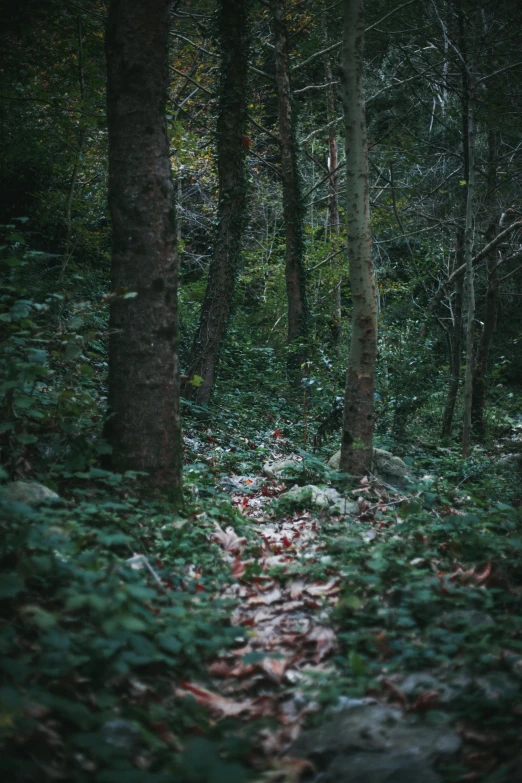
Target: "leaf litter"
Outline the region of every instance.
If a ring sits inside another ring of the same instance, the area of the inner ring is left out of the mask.
[[[216,523],[211,538],[221,547],[223,556],[230,564],[232,577],[237,581],[224,588],[223,596],[235,596],[237,603],[230,620],[238,632],[238,648],[226,651],[208,666],[213,688],[208,690],[195,683],[184,683],[175,691],[178,697],[191,695],[217,719],[232,717],[248,723],[267,716],[276,720],[275,726],[257,730],[256,752],[252,758],[255,767],[264,771],[258,781],[290,780],[296,783],[314,770],[310,760],[292,757],[293,744],[311,715],[321,712],[321,706],[310,697],[307,686],[319,678],[333,682],[341,676],[335,657],[345,645],[338,640],[339,623],[330,617],[333,609],[344,606],[354,613],[366,604],[356,595],[343,594],[343,575],[335,572],[338,565],[315,570],[313,566],[325,560],[321,529],[329,518],[308,511],[278,519],[267,517],[265,502],[282,491],[275,481],[270,485],[254,486],[252,494],[232,497],[244,517],[252,519],[257,545],[237,535],[232,528],[223,529]],[[380,543],[384,534],[391,540],[400,538],[400,525],[412,499],[365,478],[354,492],[358,500],[359,514],[345,525],[348,531],[357,535],[369,551],[365,571],[376,573],[384,566],[378,559],[372,563],[371,548]],[[372,679],[377,686],[366,688],[367,697],[381,703],[390,703],[407,715],[423,715],[440,710],[441,690],[437,687],[422,687],[410,695],[400,690],[405,670],[388,674],[386,662],[393,653],[387,629],[380,627],[372,632],[381,673]],[[490,559],[482,565],[471,565],[454,558],[451,569],[440,568],[441,561],[428,550],[426,556],[410,558],[410,568],[426,569],[436,577],[442,595],[455,590],[486,590],[495,568]],[[455,725],[464,742],[465,751],[459,756],[463,771],[461,780],[479,780],[481,774],[496,769],[502,761],[498,733],[481,731],[473,722],[461,722]],[[365,670],[364,658],[352,651],[348,657],[355,676]],[[428,548],[429,538],[419,532],[419,546]],[[487,754],[473,746],[485,745],[485,736],[489,744]],[[438,550],[444,554],[446,545],[442,543]],[[384,605],[390,600],[383,596]]]

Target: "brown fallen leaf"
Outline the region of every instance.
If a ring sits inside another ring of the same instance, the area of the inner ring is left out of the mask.
[[[183,681],[180,688],[175,688],[174,692],[177,697],[184,698],[191,694],[195,697],[199,704],[214,712],[219,713],[224,717],[234,717],[246,712],[251,712],[254,703],[249,699],[238,702],[229,699],[200,687]]]
[[[291,598],[294,600],[300,597],[302,593],[306,586],[304,580],[299,579],[295,579],[290,582],[288,586],[290,593]]]
[[[325,595],[332,595],[340,591],[339,582],[339,577],[331,578],[327,583],[321,584],[315,584],[307,586],[305,589],[308,594],[315,597],[319,597]]]
[[[225,532],[217,522],[214,522],[215,530],[210,537],[219,543],[226,552],[238,552],[246,542],[246,538],[237,536],[237,535],[231,526],[227,527]]]
[[[275,588],[270,591],[264,594],[260,595],[256,595],[247,600],[250,606],[263,605],[270,605],[279,601],[282,599],[282,592],[277,588]]]
[[[337,647],[337,640],[333,630],[324,626],[315,626],[305,635],[305,641],[315,643],[316,647],[316,651],[313,660],[317,662],[321,661],[331,652]]]
[[[271,680],[277,684],[280,683],[284,675],[286,669],[290,662],[289,660],[282,658],[275,659],[273,658],[266,658],[260,662],[259,667],[269,678]]]

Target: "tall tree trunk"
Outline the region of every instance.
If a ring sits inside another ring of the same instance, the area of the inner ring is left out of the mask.
[[[246,136],[247,110],[246,102],[248,69],[247,0],[221,0],[218,25],[222,61],[217,128],[217,154],[219,189],[217,228],[205,296],[200,315],[198,328],[193,342],[187,375],[189,379],[184,388],[184,394],[200,403],[208,404],[212,393],[221,346],[225,335],[233,303],[237,269],[244,223],[246,184],[245,161],[250,139]]]
[[[375,285],[372,261],[369,204],[369,186],[365,104],[363,92],[363,58],[365,19],[363,0],[344,0],[343,55],[341,77],[346,139],[346,154],[348,251],[350,267],[350,283],[353,303],[352,332],[345,390],[341,458],[340,464],[341,470],[357,475],[365,473],[371,466],[374,414],[374,399],[377,329],[377,311]]]
[[[483,440],[485,436],[485,423],[484,418],[486,399],[486,376],[491,348],[496,327],[498,305],[500,289],[497,266],[497,253],[494,248],[488,255],[487,259],[488,279],[485,306],[484,323],[475,359],[473,375],[473,385],[471,413],[473,430],[478,439]],[[488,140],[487,191],[485,201],[485,205],[489,213],[489,221],[486,233],[486,244],[489,244],[496,234],[495,196],[497,184],[497,168],[498,160],[496,130],[496,121],[493,79],[489,79],[487,83],[488,87],[488,108],[487,112]],[[488,56],[488,69],[491,75],[494,69],[492,53],[490,49]]]
[[[112,261],[111,270],[112,300],[110,318],[108,417],[106,434],[112,446],[112,468],[119,471],[134,470],[147,471],[151,485],[164,489],[173,502],[181,502],[182,480],[181,431],[179,398],[177,281],[178,267],[173,189],[165,114],[168,84],[169,0],[111,0],[106,31],[107,87],[107,108],[109,139],[109,204],[112,220]]]
[[[297,381],[302,374],[300,368],[302,363],[306,358],[306,342],[308,335],[308,314],[304,257],[303,222],[303,210],[297,161],[297,146],[295,138],[295,122],[291,94],[287,28],[286,21],[286,0],[272,0],[272,7],[275,51],[275,65],[277,86],[283,199],[283,213],[286,243],[285,260],[285,272],[288,306],[289,373]]]
[[[72,208],[78,175],[80,169],[81,159],[88,130],[84,127],[80,127],[77,144],[77,149],[67,196],[65,214],[66,232],[66,236],[62,261],[62,275],[71,257],[72,252],[71,248],[73,231],[72,218]],[[83,26],[81,18],[78,18],[77,23],[78,49],[78,72],[81,102],[83,107],[85,97],[85,86],[83,56]]]
[[[335,109],[335,94],[333,84],[333,77],[330,57],[327,55],[325,61],[325,73],[327,85],[327,122],[332,124],[329,129],[328,144],[328,167],[330,174],[328,182],[328,226],[330,238],[338,238],[340,231],[338,177],[338,152],[335,121],[336,114]],[[330,321],[330,337],[333,347],[338,345],[341,333],[341,280],[340,275],[334,290],[334,301]]]
[[[464,260],[466,267],[464,285],[466,300],[466,356],[463,399],[463,417],[462,452],[464,457],[469,457],[471,446],[471,413],[473,378],[475,298],[473,262],[473,212],[475,189],[475,167],[474,156],[475,134],[474,114],[475,108],[475,77],[466,56],[466,46],[464,22],[464,15],[459,7],[460,51],[462,59],[462,88],[463,116],[467,131],[464,135],[464,143],[467,147],[468,175],[466,179],[466,201],[464,235]]]

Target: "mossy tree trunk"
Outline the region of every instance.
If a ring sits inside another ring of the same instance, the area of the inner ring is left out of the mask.
[[[309,317],[307,305],[303,231],[303,208],[297,159],[297,146],[295,138],[295,119],[291,91],[285,0],[272,0],[272,7],[275,53],[275,66],[277,86],[283,204],[283,214],[285,230],[285,273],[288,309],[289,376],[298,383],[303,373],[301,366],[306,359]]]
[[[178,259],[173,191],[165,113],[168,83],[169,0],[111,0],[106,31],[107,105],[109,140],[109,204],[112,221],[112,253],[108,399],[109,415],[105,432],[112,446],[112,468],[117,471],[132,470],[146,471],[153,486],[163,488],[174,502],[181,501],[182,482],[181,435],[178,362],[178,317],[177,294]]]
[[[221,72],[217,126],[217,157],[219,188],[219,198],[216,231],[206,290],[197,330],[192,347],[184,394],[202,405],[209,402],[214,384],[219,356],[232,309],[246,204],[246,181],[245,162],[250,140],[247,136],[247,86],[248,64],[247,0],[221,0],[218,19],[219,40],[221,52]]]
[[[350,268],[350,284],[353,304],[352,319],[352,331],[346,381],[340,469],[351,474],[360,475],[368,471],[371,465],[374,418],[374,396],[377,334],[377,310],[375,284],[372,261],[369,204],[369,186],[365,104],[362,84],[365,17],[363,0],[344,0],[343,52],[341,74],[341,89],[344,107],[346,156],[348,252]]]

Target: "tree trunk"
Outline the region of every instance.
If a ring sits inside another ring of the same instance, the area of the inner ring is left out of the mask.
[[[455,407],[460,383],[462,338],[463,294],[463,279],[461,278],[455,283],[455,301],[453,315],[453,338],[451,346],[450,359],[450,370],[451,374],[442,422],[442,438],[451,438]],[[461,229],[457,241],[458,244],[455,264],[457,267],[463,254],[463,233]]]
[[[107,108],[109,139],[109,204],[112,220],[112,255],[108,398],[109,413],[105,432],[112,446],[112,468],[117,471],[132,470],[147,471],[151,485],[165,490],[172,501],[181,502],[182,482],[181,430],[179,396],[177,279],[178,267],[173,189],[165,115],[168,81],[169,0],[111,0],[106,31],[107,87]]]
[[[328,160],[328,167],[330,174],[328,182],[328,226],[330,238],[339,237],[340,229],[338,186],[338,150],[335,124],[332,124],[329,129],[328,146],[329,153]],[[330,340],[333,347],[338,346],[341,333],[341,281],[340,276],[334,290],[334,305],[332,309],[330,321]],[[327,123],[333,122],[336,116],[335,107],[335,94],[333,86],[333,77],[330,57],[326,55],[325,64],[325,73],[327,86]]]
[[[78,175],[80,168],[82,154],[87,134],[87,128],[81,127],[78,135],[77,150],[73,167],[66,203],[65,215],[66,233],[62,263],[62,269],[61,273],[63,274],[72,254],[71,248],[73,231],[72,220],[72,208]],[[83,60],[83,26],[81,18],[78,18],[77,23],[78,47],[78,72],[81,101],[83,106],[85,98],[85,84]]]
[[[248,53],[246,0],[221,0],[218,25],[222,59],[217,128],[217,154],[219,190],[217,229],[205,296],[200,315],[199,323],[192,347],[184,394],[199,403],[208,404],[213,388],[220,351],[225,335],[233,303],[235,284],[244,222],[246,185],[245,160],[250,140],[246,135],[247,114],[246,97],[247,93]]]
[[[491,348],[496,327],[498,305],[500,289],[497,266],[497,253],[494,248],[487,256],[488,279],[485,306],[484,323],[474,364],[471,412],[473,431],[479,440],[483,440],[485,436],[485,423],[484,418],[486,399],[486,376]],[[488,137],[487,191],[485,201],[485,206],[489,212],[489,221],[486,233],[486,244],[489,244],[496,234],[495,198],[497,183],[497,167],[498,161],[496,131],[495,126],[496,122],[493,79],[488,79],[488,109],[487,113]],[[488,55],[489,72],[493,73],[494,69],[492,51]]]
[[[474,112],[475,77],[471,72],[466,56],[466,45],[463,13],[459,7],[460,45],[460,51],[462,59],[462,93],[464,132],[464,154],[467,158],[466,199],[464,237],[464,260],[466,267],[464,284],[466,299],[466,357],[463,399],[463,416],[462,453],[465,458],[469,456],[471,447],[471,407],[472,403],[475,300],[473,262],[473,212],[475,189],[475,168],[474,155],[475,135]]]
[[[299,380],[302,374],[301,365],[306,358],[306,342],[308,335],[308,310],[306,296],[306,280],[304,258],[303,219],[303,210],[297,161],[297,149],[291,93],[286,16],[286,0],[272,0],[272,7],[275,49],[275,65],[277,86],[283,199],[283,213],[286,245],[285,260],[285,272],[288,306],[288,315],[289,373],[294,380]]]
[[[375,283],[372,263],[369,206],[369,185],[365,106],[363,91],[364,0],[344,0],[344,43],[341,78],[346,138],[346,153],[348,252],[350,267],[350,283],[353,303],[352,332],[345,390],[341,459],[341,470],[357,475],[365,473],[371,466],[374,414],[374,395],[377,333],[377,313]]]

